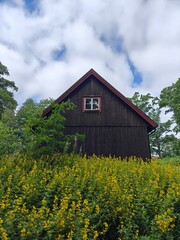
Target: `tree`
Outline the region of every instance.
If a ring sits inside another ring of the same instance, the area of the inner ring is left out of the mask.
[[[161,120],[161,110],[159,106],[159,101],[161,100],[157,97],[154,97],[149,93],[145,95],[139,94],[137,91],[130,100],[138,107],[143,111],[158,124],[158,127],[154,133],[150,135],[150,140],[151,152],[156,155],[160,157],[169,156],[175,155],[175,144],[176,146],[178,140],[174,135],[172,131],[172,121],[170,120],[163,122]]]
[[[173,120],[176,124],[175,131],[178,132],[180,131],[180,77],[175,84],[174,82],[171,86],[165,88],[161,91],[160,98],[160,106],[161,108],[165,107],[168,109],[164,112],[166,113],[171,112],[173,113]]]
[[[27,129],[28,129],[28,125],[32,120],[38,116],[40,116],[45,107],[46,107],[54,100],[50,99],[42,100],[38,103],[35,103],[32,98],[31,100],[29,97],[21,107],[16,113],[11,109],[5,109],[2,115],[0,122],[0,155],[12,153],[16,152],[27,153],[29,150],[32,139],[31,135]]]
[[[158,106],[159,99],[158,97],[154,97],[149,93],[145,95],[143,95],[137,92],[135,92],[133,96],[130,99],[132,102],[144,112],[154,119],[157,115],[157,111],[156,113]]]
[[[38,103],[35,103],[33,99],[29,98],[22,104],[21,108],[17,111],[15,119],[15,127],[16,131],[15,132],[17,136],[18,139],[20,139],[21,145],[20,149],[18,149],[22,152],[26,152],[29,151],[30,145],[32,141],[32,135],[30,131],[29,130],[29,125],[31,125],[31,122],[35,119],[40,116],[44,109],[46,107],[52,103],[53,101],[53,99],[48,99],[42,100]]]
[[[20,109],[17,112],[16,116],[16,120],[19,126],[24,127],[24,126],[28,120],[36,116],[41,115],[41,114],[46,107],[50,105],[53,101],[53,99],[48,99],[42,100],[38,103],[35,103],[33,99],[32,98],[28,98],[22,105]]]
[[[9,73],[7,67],[5,66],[0,62],[0,120],[2,117],[3,112],[7,109],[10,109],[15,110],[17,103],[15,99],[14,98],[13,92],[11,90],[15,91],[19,90],[18,89],[13,81],[10,81],[4,78],[4,76],[9,76]]]
[[[18,111],[13,122],[14,123],[13,127],[16,138],[19,143],[19,152],[25,153],[35,157],[39,157],[43,155],[48,155],[68,150],[71,152],[75,149],[76,144],[72,144],[78,140],[82,140],[83,136],[78,134],[74,135],[66,135],[64,132],[66,118],[65,117],[66,112],[74,109],[75,105],[69,101],[63,103],[59,105],[54,103],[53,99],[48,99],[42,100],[38,103],[36,103],[31,99],[27,99]],[[53,107],[52,113],[49,117],[43,118],[41,115],[44,109],[51,104]]]
[[[4,155],[5,154],[10,154],[16,152],[18,148],[18,142],[14,133],[14,129],[10,127],[6,124],[1,121],[0,122],[0,156]]]
[[[24,153],[34,157],[40,157],[43,155],[50,155],[52,154],[67,151],[65,152],[70,152],[74,151],[77,146],[77,142],[81,141],[85,138],[83,136],[78,134],[72,135],[66,135],[64,131],[66,118],[65,117],[66,112],[74,109],[75,105],[71,101],[64,102],[59,105],[54,103],[52,99],[48,99],[42,100],[38,103],[36,103],[31,99],[27,99],[25,102],[17,112],[15,115],[12,110],[8,109],[4,110],[2,118],[0,121],[0,155],[14,153]],[[49,117],[43,118],[41,115],[44,109],[45,108],[50,105],[51,103],[53,107],[52,113]]]
[[[49,155],[65,151],[73,142],[79,140],[83,140],[83,136],[78,134],[74,135],[66,135],[64,132],[66,118],[64,116],[67,110],[68,111],[73,110],[75,106],[72,102],[68,101],[60,104],[56,104],[52,105],[53,109],[51,115],[48,117],[44,118],[40,116],[39,117],[35,116],[27,122],[26,135],[29,135],[31,140],[29,149],[33,156],[39,157],[40,156],[45,155]]]

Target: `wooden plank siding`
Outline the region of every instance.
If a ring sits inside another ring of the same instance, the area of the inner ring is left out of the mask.
[[[82,153],[86,153],[90,155],[94,154],[107,156],[111,155],[124,157],[135,156],[140,156],[144,158],[149,158],[150,156],[148,136],[147,129],[147,125],[139,115],[130,108],[114,94],[107,90],[107,88],[98,81],[92,75],[88,80],[81,85],[76,91],[69,95],[66,100],[70,99],[76,106],[76,109],[67,113],[66,118],[67,119],[66,126],[66,133],[69,134],[81,133],[85,135],[85,140],[82,146]],[[87,112],[82,112],[82,100],[84,96],[102,96],[102,107],[101,112],[95,112],[91,111]]]
[[[85,141],[79,145],[78,144],[78,149],[81,149],[82,154],[86,153],[88,155],[96,154],[97,155],[124,157],[136,156],[141,157],[145,159],[150,158],[149,143],[146,127],[118,127],[108,126],[110,127],[104,126],[105,127],[99,126],[93,126],[95,127],[87,126],[78,127],[72,126],[68,126],[65,130],[65,134],[71,134],[80,133],[86,135]]]
[[[91,78],[83,84],[74,92],[65,99],[66,100],[70,99],[76,106],[76,110],[70,111],[67,115],[67,126],[146,126],[146,125],[142,118],[140,118],[138,114],[128,107],[119,98],[109,91],[99,82],[93,77],[89,77]],[[84,112],[82,110],[82,100],[83,96],[92,96],[102,96],[102,107],[101,112],[92,112],[94,111]]]

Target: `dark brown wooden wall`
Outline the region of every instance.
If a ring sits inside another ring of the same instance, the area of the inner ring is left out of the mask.
[[[82,147],[83,153],[87,153],[89,155],[93,154],[109,156],[110,155],[120,156],[124,157],[129,156],[140,156],[144,158],[148,158],[150,157],[147,127],[146,122],[135,112],[131,109],[114,94],[101,83],[92,76],[87,80],[69,96],[66,100],[70,99],[76,106],[76,109],[67,113],[66,133],[82,133],[86,135],[86,139]],[[92,95],[102,96],[102,112],[82,112],[82,100],[83,96],[89,96]]]
[[[125,157],[136,156],[144,158],[142,159],[150,158],[149,145],[147,131],[146,127],[85,127],[66,127],[66,133],[70,134],[81,133],[85,135],[86,137],[84,142],[78,145],[78,149],[81,149],[82,153],[85,153],[89,155],[96,154],[96,155],[113,156],[121,157]]]
[[[145,122],[140,118],[138,114],[133,111],[126,105],[116,96],[112,93],[98,81],[92,77],[87,81],[83,84],[74,92],[70,96],[71,101],[78,107],[67,116],[67,125],[70,126],[145,126]],[[102,96],[102,112],[82,112],[82,96],[88,96],[93,95]]]

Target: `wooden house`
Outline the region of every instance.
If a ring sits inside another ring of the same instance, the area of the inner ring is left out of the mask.
[[[80,133],[85,135],[85,139],[81,147],[83,154],[92,155],[92,154],[108,156],[118,156],[123,157],[136,156],[144,158],[142,159],[150,158],[149,134],[156,129],[157,124],[143,112],[111,85],[102,77],[98,73],[91,69],[64,93],[54,101],[59,104],[70,99],[76,106],[75,110],[68,112],[66,118],[67,118],[65,132],[68,134]],[[43,116],[51,115],[52,107],[48,107],[43,113]]]

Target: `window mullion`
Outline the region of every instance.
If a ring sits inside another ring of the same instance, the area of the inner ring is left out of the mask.
[[[91,98],[91,110],[93,110],[93,98]]]

